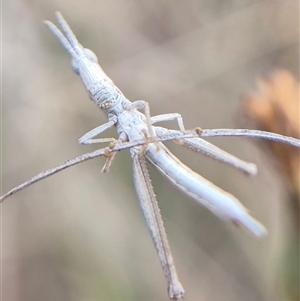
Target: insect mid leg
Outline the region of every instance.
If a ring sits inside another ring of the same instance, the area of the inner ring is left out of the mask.
[[[181,131],[185,131],[185,126],[184,128],[183,120],[181,114],[177,113],[170,113],[166,114],[163,114],[155,116],[153,116],[150,118],[151,124],[154,124],[158,122],[167,121],[176,120],[177,124],[178,124],[179,128]]]

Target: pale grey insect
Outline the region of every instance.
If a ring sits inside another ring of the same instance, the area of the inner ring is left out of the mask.
[[[212,136],[236,136],[259,137],[266,139],[270,139],[300,147],[300,141],[296,139],[266,132],[250,130],[202,130],[198,129],[186,131],[180,114],[176,113],[159,115],[151,117],[148,103],[142,100],[130,102],[114,84],[110,78],[106,75],[98,63],[97,58],[93,52],[81,46],[60,13],[56,13],[62,32],[51,22],[45,21],[48,26],[72,57],[72,68],[81,78],[91,98],[107,115],[108,122],[90,131],[79,139],[79,143],[88,144],[111,142],[110,146],[69,160],[36,176],[11,190],[0,198],[1,202],[10,195],[34,183],[66,168],[98,156],[105,156],[107,159],[102,171],[107,172],[117,152],[129,147],[133,163],[133,175],[136,192],[168,284],[169,298],[177,300],[184,297],[184,290],[178,278],[163,223],[146,164],[146,160],[153,164],[165,177],[179,189],[190,196],[200,204],[205,206],[220,217],[244,226],[258,237],[266,234],[265,228],[258,222],[250,216],[242,204],[232,195],[222,190],[190,169],[181,162],[164,146],[163,141],[172,140],[185,147],[232,166],[250,175],[256,174],[256,165],[242,161],[200,138]],[[115,125],[118,133],[118,141],[112,138],[96,139],[94,137]],[[172,130],[152,125],[155,123],[169,120],[176,120],[180,130]],[[143,114],[138,109],[144,110]]]

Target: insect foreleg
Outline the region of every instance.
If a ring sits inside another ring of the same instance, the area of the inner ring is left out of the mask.
[[[121,142],[119,139],[119,141],[114,138],[102,138],[94,139],[94,136],[95,137],[114,125],[115,125],[116,121],[117,120],[110,120],[110,121],[100,126],[93,129],[81,137],[78,141],[82,144],[92,144],[101,143],[105,143],[109,142],[114,144],[111,145],[113,146],[119,142]],[[108,172],[111,165],[116,155],[116,153],[108,153],[104,154],[106,158],[106,161],[101,171],[102,172]]]
[[[78,141],[81,144],[93,144],[97,143],[110,142],[116,139],[113,138],[95,139],[92,139],[106,130],[112,127],[116,122],[117,121],[111,120],[110,121],[95,128],[90,131],[81,137]]]
[[[110,171],[109,170],[114,160],[117,153],[115,152],[107,152],[107,154],[105,154],[106,160],[106,161],[101,171],[102,173],[106,173]],[[116,145],[119,143],[121,144],[122,142],[122,140],[116,140],[114,139],[112,144],[110,146],[111,149]],[[113,138],[109,138],[107,139],[111,139]]]

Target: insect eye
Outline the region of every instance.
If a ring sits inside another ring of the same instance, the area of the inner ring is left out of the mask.
[[[86,57],[87,58],[93,63],[98,63],[98,61],[97,57],[94,52],[93,52],[90,50],[86,48],[85,47],[83,51],[84,53],[84,54]]]

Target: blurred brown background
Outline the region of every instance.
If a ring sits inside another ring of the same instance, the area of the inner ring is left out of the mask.
[[[123,1],[119,0],[83,1],[3,0],[2,23],[2,189],[3,193],[38,173],[67,159],[92,150],[96,147],[77,144],[77,139],[91,129],[105,122],[106,118],[89,99],[79,78],[71,69],[69,56],[42,21],[47,20],[55,21],[54,11],[62,12],[81,44],[95,52],[103,69],[130,100],[144,99],[150,103],[152,115],[171,112],[181,112],[187,129],[198,126],[205,128],[238,127],[240,101],[243,94],[255,89],[255,79],[262,74],[267,74],[277,68],[285,68],[299,78],[299,30],[298,1],[205,0]],[[100,158],[64,171],[17,194],[2,205],[2,288],[3,300],[42,301],[79,300],[168,300],[165,280],[136,199],[131,176],[131,160],[127,151],[118,155],[109,174],[100,174],[104,159]],[[167,144],[180,159],[217,185],[235,195],[269,231],[268,237],[260,240],[222,221],[180,193],[156,171],[150,168],[153,182],[163,215],[179,276],[186,290],[186,300],[213,300],[234,301],[287,300],[284,286],[280,278],[280,253],[291,228],[290,211],[285,202],[287,197],[284,180],[268,153],[255,141],[238,138],[218,138],[211,141],[243,159],[256,163],[259,169],[258,177],[248,178],[227,167],[172,144]],[[112,130],[105,133],[106,137],[115,136]]]

